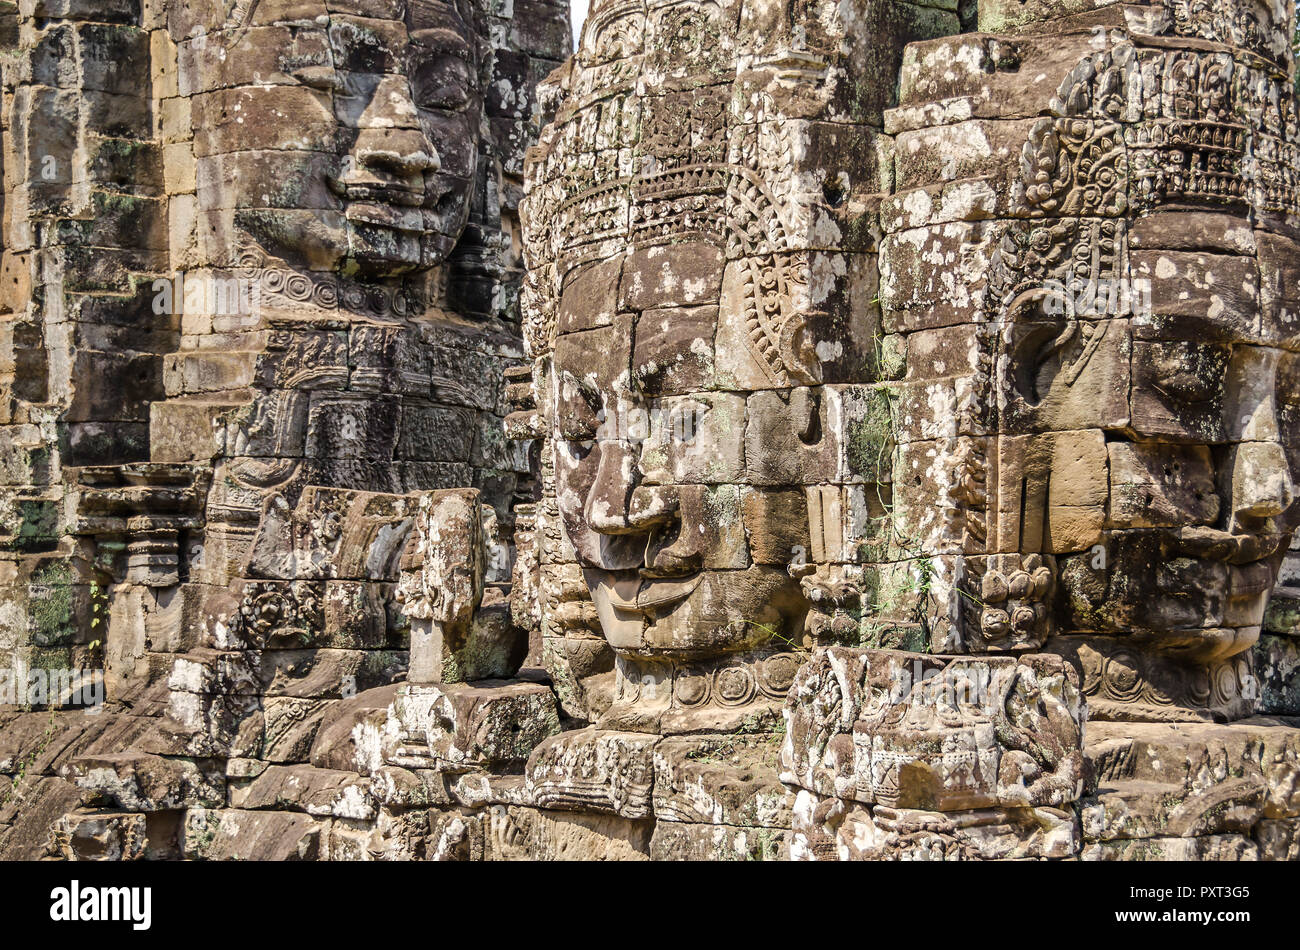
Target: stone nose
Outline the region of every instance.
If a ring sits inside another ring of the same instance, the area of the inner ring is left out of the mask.
[[[619,440],[599,441],[593,450],[600,453],[595,476],[584,505],[584,516],[591,530],[604,534],[628,534],[644,530],[631,523],[630,506],[636,479],[636,457],[628,444]]]
[[[1242,443],[1235,447],[1231,473],[1231,510],[1238,518],[1271,518],[1279,516],[1289,508],[1295,497],[1295,488],[1286,454],[1282,446],[1274,441]]]
[[[1229,459],[1228,510],[1235,520],[1251,521],[1278,517],[1289,508],[1295,497],[1295,487],[1286,453],[1281,443],[1277,401],[1278,367],[1281,351],[1273,347],[1241,346],[1235,349],[1228,371],[1225,388],[1225,434],[1234,444]]]
[[[639,530],[646,530],[669,523],[678,517],[679,505],[678,493],[673,486],[641,485],[632,492],[629,514],[629,523]]]
[[[359,131],[353,153],[356,164],[374,171],[390,172],[406,176],[438,171],[441,166],[440,156],[421,124],[408,81],[402,76],[385,76],[379,82],[368,106],[358,121],[357,127]]]
[[[355,156],[357,163],[365,168],[408,176],[438,171],[441,167],[438,152],[423,134],[404,130],[391,130],[380,133],[367,130],[359,136]]]
[[[666,577],[686,575],[700,569],[709,539],[704,536],[703,489],[699,486],[642,486],[633,491],[631,521],[648,533],[643,575]]]

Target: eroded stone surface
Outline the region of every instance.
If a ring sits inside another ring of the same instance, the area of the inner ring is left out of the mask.
[[[986,0],[970,3],[598,0],[570,59],[568,9],[554,0],[268,0],[0,4],[4,222],[0,260],[0,658],[24,687],[0,697],[0,857],[73,859],[472,860],[648,859],[1296,860],[1300,563],[1293,543],[1300,305],[1300,136],[1295,96],[1293,4]]]

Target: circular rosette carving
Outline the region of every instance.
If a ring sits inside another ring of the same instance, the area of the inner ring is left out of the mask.
[[[311,302],[321,309],[333,310],[339,306],[339,294],[337,284],[332,280],[321,280],[312,287]]]
[[[235,256],[235,268],[238,276],[251,279],[257,279],[262,271],[267,265],[267,258],[260,248],[248,245],[237,248]]]
[[[1243,682],[1236,662],[1229,661],[1216,665],[1211,674],[1214,703],[1224,705],[1231,704],[1240,698],[1242,694]],[[1247,674],[1249,671],[1248,664],[1244,664]]]
[[[1129,180],[1128,161],[1120,127],[1114,124],[1098,124],[1094,120],[1070,117],[1042,121],[1032,129],[1022,153],[1021,170],[1026,204],[1039,213],[1054,215],[1117,215],[1128,209],[1127,184]]]
[[[759,665],[759,689],[767,696],[777,699],[784,699],[788,693],[800,666],[800,662],[797,656],[791,653],[780,653],[761,661]]]
[[[708,702],[711,691],[710,678],[706,676],[689,674],[677,677],[674,683],[674,699],[683,706],[690,707],[701,706]]]
[[[1144,679],[1139,670],[1137,658],[1125,651],[1120,651],[1101,659],[1101,687],[1106,697],[1118,702],[1133,703],[1142,698],[1144,683]]]
[[[284,292],[288,281],[288,272],[278,268],[272,268],[263,271],[261,275],[261,291],[270,294],[279,294]]]
[[[747,667],[738,665],[724,668],[716,672],[713,692],[719,704],[726,706],[740,706],[750,701],[756,694],[757,685],[753,671]]]
[[[304,275],[295,273],[288,276],[285,281],[284,292],[290,299],[299,302],[304,302],[312,298],[312,281]]]
[[[353,312],[363,312],[366,306],[367,296],[364,288],[355,284],[348,284],[343,287],[341,297],[343,308]]]
[[[1189,668],[1185,682],[1186,695],[1190,703],[1197,706],[1207,706],[1211,704],[1213,687],[1211,672],[1208,667],[1198,667]]]
[[[1091,135],[1080,146],[1075,160],[1078,192],[1076,200],[1067,200],[1065,209],[1067,213],[1114,215],[1123,214],[1128,208],[1127,185],[1129,178],[1127,155],[1117,126],[1107,126]]]

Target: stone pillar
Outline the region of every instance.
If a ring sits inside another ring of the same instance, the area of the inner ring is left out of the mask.
[[[468,644],[475,612],[483,600],[485,549],[478,491],[472,490],[429,493],[421,497],[415,527],[402,562],[402,577],[398,593],[404,614],[411,620],[411,660],[408,681],[412,686],[511,675],[515,670],[487,669],[463,668],[457,653],[476,654],[478,644]]]

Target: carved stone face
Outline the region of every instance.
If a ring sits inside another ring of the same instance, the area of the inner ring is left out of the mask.
[[[1030,388],[1012,387],[1026,414],[1007,413],[1008,429],[1031,419],[1054,445],[1047,492],[1057,495],[1056,517],[1049,498],[1047,549],[1059,553],[1061,648],[1078,656],[1098,715],[1125,718],[1233,717],[1248,714],[1253,696],[1247,651],[1255,642],[1295,519],[1295,461],[1285,447],[1295,445],[1296,339],[1292,315],[1266,287],[1299,251],[1269,193],[1269,180],[1286,166],[1271,160],[1247,168],[1247,135],[1264,155],[1278,155],[1273,131],[1287,135],[1286,95],[1269,117],[1267,80],[1232,73],[1222,54],[1193,52],[1140,55],[1122,47],[1088,61],[1096,76],[1077,71],[1069,95],[1060,96],[1068,112],[1093,117],[1118,108],[1114,126],[1093,118],[1087,142],[1057,136],[1063,158],[1126,141],[1128,155],[1109,177],[1089,168],[1098,211],[1115,206],[1122,188],[1132,205],[1127,222],[1116,222],[1113,265],[1094,263],[1090,279],[1110,290],[1128,273],[1132,300],[1108,310],[1057,321],[1062,333],[1040,349],[1022,348],[1011,356]],[[1130,363],[1127,406],[1114,398],[1092,403],[1091,436],[1073,432],[1086,397],[1068,392],[1084,379],[1091,354],[1115,395],[1125,353]],[[1163,74],[1170,93],[1140,116],[1106,103],[1134,86],[1141,72]],[[1092,498],[1091,511],[1068,512],[1052,482],[1078,485],[1076,498]],[[1257,129],[1238,124],[1240,114],[1256,115]],[[1071,133],[1073,118],[1057,125]]]
[[[746,539],[744,511],[756,503],[745,481],[746,394],[719,390],[717,337],[723,260],[717,247],[699,243],[649,249],[623,258],[621,279],[609,283],[610,264],[596,265],[571,277],[561,298],[559,321],[572,331],[558,336],[553,363],[556,495],[565,533],[576,551],[608,641],[619,651],[634,655],[687,657],[733,651],[768,640],[772,631],[797,632],[804,605],[796,582],[785,569],[794,551],[777,552],[776,563],[757,563]],[[626,288],[625,311],[614,313],[618,288]]]
[[[986,64],[970,78],[980,97],[1026,96],[1026,75],[1051,87],[1049,117],[1002,125],[977,120],[937,129],[900,116],[898,203],[920,227],[897,227],[883,253],[893,276],[883,293],[888,305],[906,308],[908,376],[934,397],[918,429],[931,438],[943,428],[941,410],[958,407],[946,438],[927,443],[932,471],[953,481],[937,507],[927,544],[953,559],[950,646],[977,652],[1046,648],[1078,662],[1094,718],[1171,720],[1249,716],[1253,689],[1249,657],[1296,520],[1297,368],[1296,227],[1300,212],[1294,196],[1296,105],[1283,68],[1241,66],[1228,47],[1206,49],[1197,37],[1168,48],[1143,48],[1119,32],[1102,45],[1032,36],[1010,42],[951,39]],[[925,219],[942,210],[903,192],[935,183],[926,162],[972,136],[986,136],[984,157],[954,167],[952,177],[998,188],[996,219],[937,225]],[[918,509],[935,495],[899,496],[898,505]],[[942,282],[975,289],[970,294],[939,293]],[[918,465],[926,456],[914,442],[902,454]],[[1262,49],[1286,68],[1288,52]],[[955,262],[931,275],[928,260]]]
[[[1130,229],[1129,270],[1151,281],[1126,319],[1071,319],[1067,315],[1017,326],[1008,426],[1024,426],[1030,448],[1049,456],[1041,550],[1055,554],[1059,575],[1056,626],[1059,647],[1079,656],[1101,692],[1093,703],[1098,713],[1163,717],[1181,709],[1227,715],[1242,709],[1250,671],[1241,655],[1255,642],[1295,520],[1295,457],[1298,386],[1296,337],[1279,312],[1260,301],[1259,280],[1300,251],[1292,241],[1252,229],[1247,217],[1214,215],[1210,225],[1217,237],[1194,250],[1163,247],[1159,236],[1195,233],[1207,223],[1205,214],[1154,211]],[[1123,683],[1132,686],[1132,703],[1126,701]]]
[[[424,0],[330,2],[322,0],[265,0],[255,5],[239,4],[222,30],[183,41],[180,80],[199,94],[195,99],[200,210],[209,216],[208,226],[232,229],[234,247],[248,241],[296,266],[374,277],[421,271],[442,261],[456,243],[467,219],[476,168],[482,107],[476,35],[472,23],[458,4]]]
[[[557,539],[542,554],[544,597],[562,606],[577,579],[591,598],[600,633],[618,656],[618,692],[603,725],[667,731],[733,726],[759,706],[778,708],[807,637],[811,576],[846,557],[841,514],[867,479],[849,460],[845,407],[861,405],[873,333],[874,261],[847,236],[850,197],[876,189],[875,136],[853,91],[846,49],[858,43],[845,10],[829,2],[797,15],[770,3],[602,3],[593,10],[561,95],[568,97],[532,158],[523,220],[533,296],[524,299],[526,334],[538,360],[534,384],[544,434],[543,485],[555,521],[543,507],[539,534]],[[569,637],[572,612],[547,606],[547,636]],[[800,48],[800,70],[791,70],[784,51],[793,43]]]

